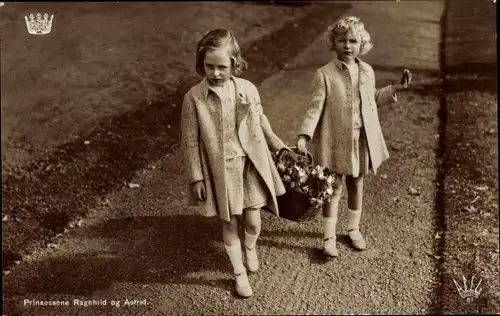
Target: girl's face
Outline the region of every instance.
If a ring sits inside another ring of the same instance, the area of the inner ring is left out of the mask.
[[[361,47],[361,41],[359,37],[354,33],[350,30],[343,35],[341,35],[335,38],[334,49],[337,55],[340,60],[346,63],[351,63],[359,55]]]
[[[211,85],[216,86],[223,86],[225,82],[229,80],[231,76],[231,59],[228,53],[228,49],[222,48],[214,50],[207,50],[204,61],[204,68],[207,79]]]

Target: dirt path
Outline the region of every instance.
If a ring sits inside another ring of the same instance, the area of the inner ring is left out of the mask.
[[[174,142],[158,160],[152,160],[127,180],[141,187],[109,191],[80,228],[74,229],[55,242],[58,246],[38,253],[16,267],[5,280],[7,315],[104,315],[217,314],[267,314],[426,313],[431,307],[436,283],[434,250],[435,238],[436,151],[438,146],[439,72],[438,50],[440,37],[439,21],[444,7],[441,2],[379,2],[375,3],[357,3],[347,12],[327,8],[298,24],[305,41],[317,39],[286,57],[287,70],[260,79],[259,69],[249,75],[259,84],[266,111],[276,132],[290,143],[299,118],[305,109],[312,71],[330,58],[321,33],[341,14],[348,13],[361,16],[375,40],[375,48],[366,59],[375,69],[378,87],[397,79],[403,67],[411,68],[415,75],[414,89],[400,95],[398,105],[381,107],[380,114],[392,159],[383,165],[379,176],[367,178],[362,227],[370,247],[363,253],[355,252],[345,245],[345,212],[341,214],[339,226],[340,259],[327,263],[323,261],[319,251],[321,244],[321,218],[307,224],[287,222],[263,212],[263,233],[258,246],[263,268],[250,278],[256,294],[252,299],[241,300],[234,297],[230,270],[222,246],[220,225],[216,219],[208,220],[200,218],[185,208],[185,198],[182,158]],[[24,303],[24,299],[53,300],[69,300],[70,306],[36,307]],[[74,306],[74,299],[106,300],[107,305],[84,307]],[[138,300],[138,306],[124,306],[125,299]],[[120,300],[121,307],[112,306],[112,300]],[[282,35],[291,34],[289,28],[285,28]],[[417,190],[419,194],[410,194],[410,188]]]

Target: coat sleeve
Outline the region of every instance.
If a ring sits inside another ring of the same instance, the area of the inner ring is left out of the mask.
[[[397,101],[397,95],[394,91],[391,85],[389,85],[379,89],[376,89],[375,79],[375,75],[373,69],[371,69],[372,81],[372,86],[375,92],[375,101],[377,105],[386,104],[396,103]]]
[[[181,139],[182,149],[187,165],[187,170],[190,183],[194,183],[201,180],[204,180],[200,151],[200,143],[198,119],[195,108],[195,104],[192,95],[186,94],[183,101],[181,115]]]
[[[324,74],[318,69],[315,73],[313,79],[311,87],[312,96],[309,104],[308,109],[302,121],[302,123],[299,129],[298,135],[304,135],[311,139],[312,139],[314,134],[323,111],[326,99],[326,84]]]
[[[395,94],[391,85],[388,85],[388,86],[378,89],[375,90],[375,100],[377,104],[377,105],[386,104],[396,103],[397,101],[397,96],[396,92]]]
[[[282,140],[276,135],[272,129],[271,125],[266,115],[264,114],[259,93],[256,87],[252,83],[252,93],[257,109],[259,115],[261,128],[266,139],[269,149],[273,152],[279,151],[281,149],[286,146]]]

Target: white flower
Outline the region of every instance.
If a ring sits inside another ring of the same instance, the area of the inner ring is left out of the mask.
[[[306,173],[306,172],[303,168],[299,167],[297,167],[298,173],[300,177],[304,176]]]
[[[326,190],[326,192],[328,195],[332,195],[333,193],[333,189],[330,185]]]
[[[306,183],[308,179],[307,173],[306,175],[304,172],[304,176],[303,174],[300,179],[300,183]]]
[[[277,169],[281,171],[287,170],[286,169],[286,167],[284,163],[283,162],[279,162],[277,165]]]
[[[326,180],[329,184],[333,184],[334,180],[334,177],[331,175],[329,175]]]

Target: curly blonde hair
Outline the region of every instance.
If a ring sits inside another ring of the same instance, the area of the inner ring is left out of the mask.
[[[370,51],[373,47],[371,40],[370,34],[366,30],[363,23],[361,21],[359,17],[350,16],[339,20],[334,24],[330,27],[329,34],[329,42],[333,51],[335,47],[335,39],[340,36],[344,35],[349,30],[358,35],[361,41],[361,47],[359,56],[364,55]]]

